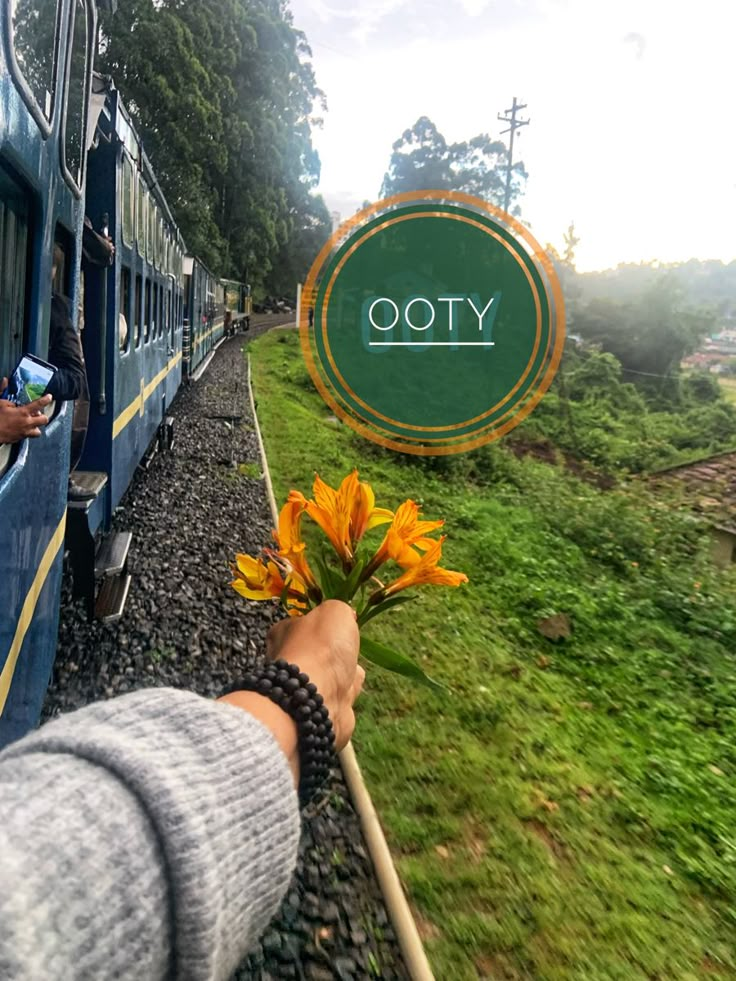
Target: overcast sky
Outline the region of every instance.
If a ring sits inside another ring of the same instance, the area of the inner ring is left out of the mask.
[[[530,174],[522,214],[539,240],[559,245],[571,218],[579,234],[578,265],[581,269],[605,268],[621,261],[736,258],[736,128],[734,124],[736,9],[734,0],[382,0],[290,0],[296,26],[305,31],[312,46],[315,72],[329,104],[322,130],[315,131],[315,143],[323,162],[320,189],[330,208],[348,218],[365,199],[377,200],[394,141],[423,114],[431,118],[448,141],[465,140],[480,132],[500,133],[496,114],[510,107],[513,95],[529,105],[524,115],[531,119],[515,145]]]

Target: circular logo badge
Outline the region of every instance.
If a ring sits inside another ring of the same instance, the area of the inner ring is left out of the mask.
[[[551,260],[527,230],[514,218],[484,201],[458,192],[427,191],[399,194],[364,209],[338,229],[315,260],[302,293],[299,323],[302,347],[310,374],[325,401],[341,419],[367,438],[398,451],[422,455],[444,455],[466,451],[505,435],[531,412],[553,380],[563,349],[565,317],[561,288]]]

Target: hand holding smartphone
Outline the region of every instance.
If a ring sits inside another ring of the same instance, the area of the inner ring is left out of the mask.
[[[48,418],[51,413],[50,403],[41,401],[57,369],[53,366],[30,354],[26,354],[21,359],[14,371],[7,386],[0,397],[18,406],[33,407],[35,411],[43,413]]]

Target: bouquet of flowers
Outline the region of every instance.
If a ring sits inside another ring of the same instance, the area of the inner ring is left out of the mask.
[[[300,491],[292,490],[280,512],[277,530],[273,532],[275,547],[264,549],[260,557],[238,554],[231,566],[233,589],[249,600],[278,600],[291,617],[302,615],[326,599],[341,599],[354,607],[361,628],[377,615],[412,598],[404,590],[425,585],[457,586],[468,580],[465,574],[440,567],[444,536],[431,537],[445,522],[422,520],[419,506],[412,500],[405,501],[395,512],[375,506],[375,496],[369,484],[360,480],[356,469],[335,490],[315,475],[312,499],[307,499]],[[361,653],[368,661],[433,686],[438,686],[413,661],[398,652],[361,635]],[[305,515],[320,528],[332,548],[307,554],[307,546],[302,537],[301,525]],[[367,549],[363,536],[376,526],[387,526],[382,541],[376,549]]]

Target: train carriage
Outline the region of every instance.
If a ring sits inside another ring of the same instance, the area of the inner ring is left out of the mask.
[[[0,375],[9,375],[24,352],[46,358],[48,350],[54,243],[63,250],[59,287],[71,300],[74,317],[80,296],[79,278],[89,97],[97,11],[91,0],[11,0],[0,6]],[[22,735],[38,716],[54,659],[65,525],[72,405],[64,403],[38,439],[0,448],[0,553],[2,565],[0,592],[0,744]]]
[[[68,297],[74,323],[80,327],[90,401],[64,402],[39,438],[0,448],[0,746],[20,736],[37,722],[52,669],[57,639],[63,556],[68,556],[75,597],[86,600],[88,615],[110,620],[122,614],[130,581],[126,562],[131,532],[110,532],[112,516],[136,469],[157,445],[171,446],[172,429],[167,413],[183,379],[198,371],[224,335],[226,309],[236,300],[239,319],[250,314],[250,290],[241,284],[218,280],[185,246],[136,131],[113,83],[92,73],[97,12],[93,0],[11,0],[0,5],[0,374],[8,376],[25,352],[48,358],[53,254],[58,254],[53,289]],[[88,414],[84,451],[67,501],[72,424],[80,409]],[[97,6],[112,9],[116,0],[97,0]]]
[[[250,320],[252,313],[252,299],[250,286],[232,280],[222,279],[224,293],[225,310],[230,313],[233,329],[241,327],[247,330],[250,326]]]
[[[203,363],[224,336],[225,324],[224,288],[221,283],[214,275],[196,256],[186,256],[184,260],[185,332],[183,357],[185,374],[191,377]]]
[[[107,473],[109,479],[99,516],[90,520],[93,535],[101,523],[108,525],[112,512],[127,488],[138,463],[155,437],[181,382],[183,306],[181,239],[148,159],[118,93],[113,88],[106,93],[105,110],[99,120],[99,141],[89,155],[87,214],[95,225],[107,231],[116,246],[112,270],[90,268],[85,277],[85,322],[98,324],[98,330],[83,333],[91,397],[90,418],[82,471]]]

